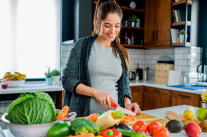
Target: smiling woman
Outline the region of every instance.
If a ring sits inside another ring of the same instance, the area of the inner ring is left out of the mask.
[[[19,71],[25,73],[27,76],[27,78],[44,78],[44,73],[46,70],[47,66],[51,66],[53,68],[59,69],[60,59],[60,47],[61,9],[61,0],[15,0],[17,1],[9,0],[4,1],[0,1],[0,18],[2,19],[0,23],[0,60],[1,64],[0,71],[0,78],[2,78],[4,73],[8,71],[14,72]]]

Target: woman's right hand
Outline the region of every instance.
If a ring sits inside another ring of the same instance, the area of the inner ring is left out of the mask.
[[[109,110],[111,107],[111,102],[113,102],[118,106],[120,105],[115,101],[110,93],[103,92],[98,90],[94,89],[93,93],[93,97],[99,102],[104,105],[108,105]]]

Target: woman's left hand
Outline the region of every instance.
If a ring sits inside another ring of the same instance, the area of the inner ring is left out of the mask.
[[[136,114],[141,114],[141,111],[138,104],[136,103],[132,103],[130,104],[126,104],[125,107],[126,109],[130,110]]]

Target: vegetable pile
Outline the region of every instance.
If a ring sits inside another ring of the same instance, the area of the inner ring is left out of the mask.
[[[120,119],[121,119],[125,118],[125,114],[120,110],[109,110],[107,111],[98,113],[94,113],[84,118],[77,118],[71,122],[70,127],[66,122],[62,123],[58,123],[52,127],[51,128],[48,133],[48,137],[146,137],[145,134],[147,131],[147,125],[142,121],[138,121],[134,124],[133,128],[128,125],[124,123],[120,123]],[[141,126],[142,122],[144,124]],[[63,108],[62,112],[65,109]]]
[[[26,94],[25,93],[21,94],[18,98],[11,103],[8,109],[8,113],[7,118],[11,123],[22,124],[36,124],[47,123],[55,121],[56,117],[55,105],[52,99],[47,93],[39,92],[35,92]]]

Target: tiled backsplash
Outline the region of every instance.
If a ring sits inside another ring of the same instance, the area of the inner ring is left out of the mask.
[[[135,71],[137,66],[137,62],[139,62],[139,67],[145,69],[143,68],[149,67],[150,69],[148,72],[148,77],[146,77],[150,80],[154,80],[155,78],[155,65],[160,57],[164,56],[168,56],[172,58],[174,60],[175,70],[179,70],[187,72],[194,71],[192,72],[196,72],[197,66],[197,65],[201,64],[202,49],[199,47],[181,47],[183,48],[179,48],[159,49],[127,49],[130,56],[130,70]],[[62,48],[62,54],[61,69],[64,69],[66,65],[69,55],[70,52],[73,44],[69,44],[67,45],[63,45]]]

